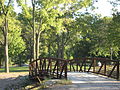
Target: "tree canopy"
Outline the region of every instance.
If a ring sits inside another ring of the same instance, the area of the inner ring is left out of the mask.
[[[4,64],[5,61],[6,65],[6,69],[8,68],[8,64],[16,64],[21,65],[34,59],[41,57],[52,57],[69,59],[73,58],[88,57],[104,57],[114,59],[120,59],[120,12],[116,11],[113,11],[113,13],[112,17],[102,17],[99,15],[88,12],[89,11],[81,12],[79,11],[84,8],[84,9],[93,8],[92,5],[93,7],[94,0],[29,0],[29,4],[28,5],[28,0],[16,0],[19,8],[21,8],[21,12],[17,13],[14,9],[14,0],[0,0],[0,66]],[[111,2],[114,6],[120,2],[118,1],[115,3]]]

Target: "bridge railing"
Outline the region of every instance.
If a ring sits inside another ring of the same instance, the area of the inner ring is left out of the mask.
[[[67,80],[67,73],[68,71],[81,72],[90,72],[103,75],[107,76],[112,78],[119,79],[119,61],[117,60],[113,60],[102,58],[83,58],[68,60],[61,59],[55,58],[41,58],[36,60],[35,60],[30,63],[29,68],[29,76],[33,78],[39,77],[41,80],[45,78],[45,77],[54,78],[66,78]]]
[[[68,66],[68,71],[72,71],[77,72],[75,71],[80,72],[90,72],[99,74],[113,78],[118,79],[119,79],[119,68],[120,70],[119,65],[119,61],[117,60],[113,60],[102,58],[80,58],[78,59],[73,59],[69,61]]]
[[[67,61],[62,59],[52,58],[42,58],[35,60],[30,63],[29,66],[29,75],[32,79],[33,78],[39,77],[39,79],[44,80],[45,77],[54,78],[67,78]]]

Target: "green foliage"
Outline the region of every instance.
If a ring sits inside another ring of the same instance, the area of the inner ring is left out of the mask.
[[[28,67],[10,67],[10,72],[26,72],[30,69]],[[0,72],[4,72],[4,68],[0,68]]]
[[[16,12],[13,11],[13,1],[9,2],[11,1],[8,1],[4,0],[6,1],[1,2],[3,1],[0,2],[1,7],[0,8],[2,8],[0,12],[1,12],[0,19],[0,35],[1,33],[0,37],[0,41],[3,43],[1,44],[2,48],[3,48],[4,48],[5,38],[5,33],[7,33],[4,29],[4,21],[5,23],[4,19],[6,16],[8,23],[8,40],[9,52],[8,50],[9,56],[12,60],[13,61],[17,61],[18,59],[14,57],[18,57],[19,53],[20,55],[22,51],[23,52],[25,48],[25,43],[22,38],[21,35],[21,28],[20,24],[22,24],[17,20],[16,16]],[[2,54],[6,51],[3,50],[5,49],[2,49],[2,51],[1,55],[4,56],[4,54]],[[0,58],[3,59],[3,58],[4,57]]]
[[[25,43],[22,38],[21,35],[21,31],[20,22],[17,20],[13,18],[9,19],[9,52],[10,56],[14,56],[12,57],[17,56],[20,54],[20,53],[24,51],[25,47]]]
[[[91,0],[35,0],[35,30],[36,42],[39,37],[39,46],[40,50],[38,49],[40,53],[39,56],[42,57],[53,57],[64,58],[68,59],[76,57],[89,57],[93,56],[104,57],[108,57],[108,59],[111,55],[111,47],[113,51],[113,57],[115,58],[119,58],[120,56],[120,43],[119,45],[120,39],[120,13],[115,13],[114,12],[113,17],[107,17],[101,18],[100,16],[91,14],[87,12],[85,13],[79,13],[78,11],[82,8],[86,8],[92,5],[93,1]],[[19,6],[22,10],[22,12],[17,15],[13,10],[13,6],[11,3],[9,7],[4,6],[5,10],[9,10],[8,16],[7,17],[9,21],[9,33],[9,54],[12,62],[19,64],[27,62],[28,60],[33,58],[33,26],[33,8],[29,5],[25,4],[25,0],[17,0],[17,2]],[[4,20],[4,16],[0,5],[0,41],[3,42],[4,40],[1,29],[2,29]],[[1,58],[4,54],[3,49],[3,45],[0,45],[0,50],[2,50],[2,54],[0,54]],[[0,3],[2,6],[5,0],[2,0]]]

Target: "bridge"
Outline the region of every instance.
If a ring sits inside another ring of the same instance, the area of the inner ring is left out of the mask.
[[[44,80],[47,76],[48,78],[63,79],[61,78],[67,79],[68,77],[68,72],[85,72],[89,73],[89,72],[102,75],[109,77],[114,78],[118,80],[119,80],[119,60],[112,60],[104,58],[83,58],[68,60],[61,59],[55,58],[39,58],[39,59],[32,61],[29,65],[29,75],[31,79],[37,79]]]

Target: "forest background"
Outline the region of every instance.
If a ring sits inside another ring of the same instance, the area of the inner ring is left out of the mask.
[[[101,15],[93,13],[90,13],[89,10],[93,11],[98,8],[94,6],[94,3],[98,1],[96,0],[15,0],[0,0],[0,67],[5,66],[6,73],[7,72],[9,72],[9,65],[11,65],[16,64],[20,66],[25,63],[28,63],[34,59],[41,57],[51,57],[67,59],[86,57],[101,57],[119,60],[120,58],[120,12],[114,7],[118,7],[120,5],[120,1],[118,0],[109,0],[109,3],[113,5],[112,14],[111,16],[107,16],[103,17]],[[15,2],[17,3],[19,8],[21,9],[21,13],[18,13],[14,10]],[[81,9],[85,10],[81,13],[80,11]],[[31,3],[31,5],[30,6],[27,2]]]

